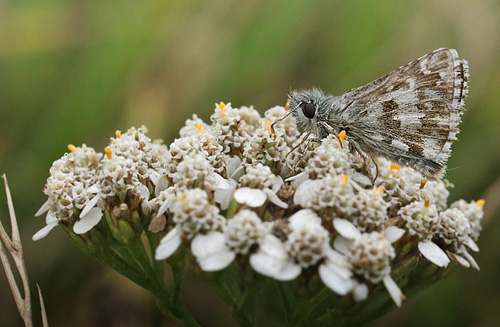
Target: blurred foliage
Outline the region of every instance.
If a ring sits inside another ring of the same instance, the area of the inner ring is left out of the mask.
[[[9,179],[24,239],[25,255],[31,282],[41,284],[51,326],[111,326],[166,325],[148,294],[78,252],[60,230],[38,243],[31,242],[31,235],[44,225],[42,218],[32,218],[45,199],[42,190],[51,163],[67,151],[66,145],[85,143],[101,150],[116,130],[144,124],[150,129],[150,137],[172,142],[185,120],[195,113],[207,121],[217,101],[232,102],[234,106],[253,105],[261,112],[275,105],[283,105],[289,89],[318,86],[337,95],[368,82],[439,47],[453,47],[471,63],[470,92],[459,141],[454,144],[447,177],[455,184],[450,200],[481,198],[487,188],[500,178],[500,4],[495,0],[391,1],[387,0],[297,1],[106,0],[47,0],[43,1],[1,0],[0,5],[0,172],[5,172]],[[500,253],[495,244],[500,227],[497,220],[491,219],[479,242],[481,252],[477,259],[483,270],[479,272],[458,267],[452,276],[376,322],[374,326],[392,324],[411,326],[494,326],[500,319]],[[202,325],[223,326],[234,324],[223,304],[191,271],[193,282],[184,289],[186,302]],[[21,323],[3,273],[0,273],[0,320],[2,326],[16,326]],[[7,210],[3,200],[0,213],[5,220]]]

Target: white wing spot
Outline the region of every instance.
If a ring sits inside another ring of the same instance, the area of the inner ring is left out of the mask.
[[[408,152],[409,148],[410,147],[406,144],[400,141],[396,140],[392,140],[391,144],[396,148],[400,149],[406,152]]]

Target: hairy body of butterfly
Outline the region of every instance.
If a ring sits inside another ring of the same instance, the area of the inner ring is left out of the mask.
[[[459,132],[460,117],[464,111],[464,101],[467,95],[469,75],[467,61],[459,60],[456,50],[443,48],[434,51],[366,85],[349,91],[340,96],[325,95],[320,89],[293,91],[289,94],[290,112],[295,118],[299,127],[308,133],[314,134],[317,142],[332,133],[336,135],[341,131],[345,131],[349,141],[349,145],[364,158],[385,157],[398,164],[412,167],[431,179],[442,178],[445,172],[447,161],[451,153],[451,146]]]

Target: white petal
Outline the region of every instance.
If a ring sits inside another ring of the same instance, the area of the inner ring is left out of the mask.
[[[293,263],[289,261],[281,270],[278,274],[278,275],[274,276],[275,279],[281,281],[290,281],[296,278],[300,275],[301,271],[301,269],[300,265],[296,264]]]
[[[326,286],[336,293],[340,295],[344,295],[348,293],[352,289],[354,285],[350,278],[346,279],[341,276],[329,265],[324,263],[324,264],[320,265],[318,270],[320,278]]]
[[[357,182],[351,179],[348,180],[348,185],[352,187],[354,189],[359,192],[363,190],[364,190],[364,188],[360,186]]]
[[[357,239],[361,236],[361,232],[349,221],[345,219],[335,218],[333,222],[334,227],[339,234],[344,237],[348,239]]]
[[[290,216],[288,220],[289,224],[290,227],[294,228],[298,228],[302,225],[305,224],[310,225],[308,224],[321,225],[321,218],[313,211],[309,209],[302,209]]]
[[[177,228],[173,228],[160,242],[160,243],[156,250],[155,255],[155,260],[161,260],[166,259],[172,255],[176,251],[180,245],[182,241],[180,234]]]
[[[233,176],[237,171],[240,167],[243,168],[243,166],[241,166],[241,159],[237,156],[232,156],[225,160],[226,164],[226,169],[227,175],[229,178],[233,178]]]
[[[91,229],[96,225],[98,224],[101,219],[103,214],[101,209],[97,207],[95,207],[90,210],[86,215],[82,217],[75,223],[73,227],[73,231],[77,234],[82,234],[87,232]]]
[[[384,230],[385,238],[391,243],[393,243],[400,239],[404,234],[405,232],[405,230],[397,227],[395,226],[391,226]]]
[[[267,234],[260,245],[258,252],[250,256],[250,263],[253,269],[262,275],[279,280],[291,280],[296,278],[300,274],[301,270],[300,266],[291,262],[290,261],[283,243],[275,235]]]
[[[272,190],[265,188],[267,189],[263,189],[263,190],[267,195],[270,201],[274,204],[282,208],[288,208],[288,205],[280,199],[279,198]]]
[[[214,231],[207,234],[199,234],[194,237],[191,243],[191,251],[195,257],[202,257],[209,256],[224,250],[226,246],[225,241],[225,237],[223,233]]]
[[[283,242],[275,236],[271,234],[267,234],[264,238],[259,247],[259,251],[267,255],[277,258],[278,260],[285,261],[287,260],[288,256]]]
[[[366,300],[369,294],[369,289],[367,285],[363,283],[355,283],[352,293],[355,301],[360,302]]]
[[[263,191],[259,189],[252,189],[247,187],[243,187],[235,191],[234,198],[238,203],[242,204],[246,204],[251,207],[258,207],[263,205],[267,199],[267,194]]]
[[[283,184],[283,179],[279,176],[275,176],[273,180],[272,186],[271,188],[274,193],[275,193],[280,189]]]
[[[285,179],[286,182],[292,181],[292,185],[296,187],[297,187],[307,180],[309,179],[309,173],[304,171],[294,176]]]
[[[470,262],[471,266],[479,271],[480,269],[480,268],[475,260],[468,252],[464,250],[463,254],[468,261]]]
[[[243,165],[240,165],[234,172],[230,177],[232,179],[236,181],[237,181],[244,175],[245,171],[245,170]]]
[[[95,194],[100,192],[100,189],[98,185],[96,184],[93,185],[86,190],[87,193]]]
[[[205,235],[199,233],[193,240],[191,244],[191,251],[196,258],[202,270],[207,271],[217,271],[226,268],[234,259],[236,255],[235,253],[230,251],[225,242],[225,234],[218,232],[211,232]]]
[[[456,261],[462,266],[468,268],[470,268],[470,263],[464,258],[457,254],[447,251],[448,256],[452,259]]]
[[[156,183],[155,190],[155,195],[158,196],[159,196],[160,193],[168,188],[168,181],[166,177],[161,175]]]
[[[422,255],[430,261],[440,267],[446,267],[450,261],[448,257],[444,251],[438,246],[434,243],[430,241],[425,240],[418,243],[418,248]]]
[[[477,244],[476,244],[472,238],[468,237],[466,241],[463,243],[467,246],[473,251],[475,252],[479,252],[479,248]]]
[[[149,216],[151,212],[151,206],[148,201],[143,201],[141,205],[142,213],[147,216]]]
[[[87,203],[80,214],[80,218],[81,218],[88,214],[88,212],[95,207],[97,203],[100,198],[100,194],[98,193]]]
[[[334,243],[334,249],[341,253],[345,255],[346,254],[348,253],[350,248],[353,244],[354,240],[351,240],[343,237],[343,236],[339,236],[335,238]]]
[[[229,189],[231,186],[232,185],[229,180],[228,180],[224,178],[220,175],[216,173],[212,175],[215,177],[215,184],[214,188],[217,189]]]
[[[286,281],[293,280],[300,274],[301,270],[300,266],[287,261],[280,260],[272,256],[270,256],[262,252],[259,252],[250,256],[250,263],[253,269],[257,272],[265,276],[273,278],[277,280]]]
[[[387,290],[397,306],[400,307],[404,298],[404,296],[401,291],[397,284],[394,281],[390,275],[387,275],[383,280],[383,282]]]
[[[226,250],[209,256],[197,258],[198,263],[203,271],[208,271],[212,272],[221,270],[227,267],[235,259],[236,253]]]
[[[146,185],[142,184],[136,188],[139,193],[139,197],[144,200],[147,201],[149,200],[150,194],[149,188]]]
[[[223,189],[216,189],[214,193],[214,200],[221,205],[221,209],[224,210],[228,208],[230,204],[233,199],[233,197],[237,183],[233,180],[229,180],[228,187]]]
[[[258,252],[250,256],[249,260],[252,267],[255,271],[265,276],[273,278],[278,275],[280,271],[284,268],[284,262],[266,254],[262,252]]]
[[[316,192],[318,189],[318,182],[315,180],[306,180],[297,187],[294,197],[294,203],[297,204],[305,203],[310,202],[317,196]]]
[[[54,222],[58,222],[58,220],[54,211],[49,210],[47,213],[46,218],[46,224],[49,224]]]
[[[170,208],[174,201],[172,197],[168,197],[166,201],[162,203],[157,213],[157,215],[161,215],[163,214]]]
[[[147,173],[149,177],[153,184],[154,185],[156,186],[160,180],[160,178],[163,176],[155,170],[153,169],[148,169]],[[156,193],[155,194],[156,196]]]
[[[33,235],[32,240],[35,241],[39,240],[45,237],[54,227],[58,225],[58,221],[56,221],[48,224],[36,233]]]
[[[341,277],[345,279],[350,279],[352,276],[352,272],[345,256],[328,246],[325,250],[326,263],[334,267],[337,274]]]
[[[48,198],[47,200],[40,208],[35,214],[35,217],[39,216],[46,212],[50,207],[50,203]]]
[[[96,205],[96,206],[100,208],[104,211],[105,207],[105,203],[103,199],[102,200],[102,196],[98,201]]]

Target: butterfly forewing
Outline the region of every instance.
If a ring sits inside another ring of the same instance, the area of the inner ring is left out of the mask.
[[[335,104],[337,108],[336,112],[344,123],[351,141],[357,150],[371,156],[381,155],[401,164],[412,166],[429,177],[441,177],[444,171],[445,164],[450,154],[450,148],[459,130],[460,117],[464,110],[464,102],[468,89],[468,66],[466,60],[459,60],[457,52],[452,49],[438,49],[366,85],[349,91],[342,95]]]

